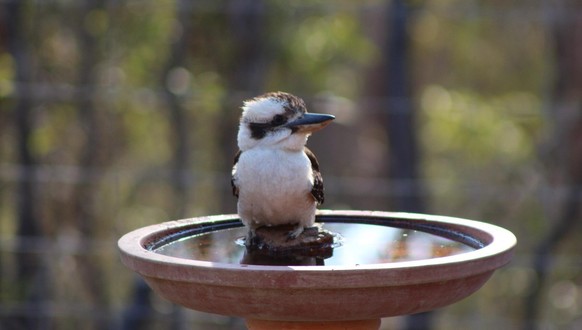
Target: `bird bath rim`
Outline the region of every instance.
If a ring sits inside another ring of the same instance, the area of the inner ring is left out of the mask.
[[[316,222],[326,222],[326,219],[333,219],[337,222],[376,224],[423,231],[435,234],[433,230],[441,231],[441,236],[451,233],[453,240],[466,239],[464,243],[477,249],[456,255],[428,259],[371,264],[336,266],[275,266],[226,263],[188,259],[163,255],[154,251],[152,247],[169,243],[178,239],[173,237],[163,244],[159,241],[163,239],[175,235],[197,226],[226,224],[238,220],[238,216],[234,214],[208,216],[171,221],[144,227],[126,234],[118,242],[124,264],[144,276],[187,281],[193,269],[211,269],[222,273],[243,272],[263,272],[274,273],[299,272],[310,274],[334,272],[335,276],[346,275],[369,271],[384,273],[389,272],[398,285],[431,282],[435,281],[433,272],[419,272],[418,276],[399,278],[398,273],[404,270],[408,272],[414,268],[451,268],[455,270],[440,275],[439,280],[447,280],[460,278],[492,271],[508,263],[511,259],[517,241],[515,236],[508,230],[488,223],[446,216],[397,212],[369,211],[343,211],[319,210],[316,217]],[[184,273],[172,271],[162,276],[164,266],[180,267]],[[137,266],[144,263],[156,264],[158,269]],[[198,278],[197,282],[207,280],[209,284],[216,283],[212,278]],[[368,279],[366,287],[377,285]],[[378,281],[385,285],[387,277],[383,277]],[[326,283],[315,283],[319,287],[326,287]],[[463,264],[472,264],[472,267],[458,267]],[[391,223],[398,220],[400,225]],[[401,226],[408,222],[411,226]]]
[[[238,221],[238,215],[220,215],[167,222],[138,229],[123,236],[118,243],[123,264],[142,276],[153,290],[168,300],[194,310],[224,315],[243,317],[252,329],[269,329],[272,320],[282,326],[290,321],[293,329],[309,329],[312,323],[314,329],[322,329],[319,325],[324,322],[332,329],[345,328],[344,321],[360,321],[369,329],[377,329],[380,318],[428,311],[455,303],[478,290],[496,270],[509,262],[517,240],[511,232],[494,225],[470,220],[434,215],[369,211],[319,211],[316,219],[320,222],[335,218],[350,223],[401,224],[400,228],[417,229],[422,226],[425,231],[451,235],[484,246],[476,250],[452,256],[410,261],[342,266],[272,266],[231,264],[171,257],[147,249],[152,243],[168,237],[175,239],[188,228],[197,228]]]

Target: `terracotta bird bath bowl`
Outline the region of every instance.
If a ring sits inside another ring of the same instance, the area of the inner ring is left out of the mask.
[[[516,241],[515,235],[505,229],[486,223],[450,217],[418,214],[360,211],[318,211],[317,220],[326,230],[338,233],[336,245],[331,257],[294,259],[289,265],[261,261],[257,263],[248,254],[239,238],[245,234],[237,215],[220,215],[167,222],[138,229],[123,236],[118,242],[122,261],[126,266],[141,275],[154,291],[165,299],[193,310],[245,318],[249,329],[378,329],[381,318],[429,311],[455,303],[478,290],[496,270],[510,261]]]

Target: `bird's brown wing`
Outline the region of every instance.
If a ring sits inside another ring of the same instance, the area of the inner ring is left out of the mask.
[[[234,196],[238,198],[239,196],[239,188],[236,181],[236,175],[235,177],[236,172],[235,169],[241,154],[242,153],[239,149],[234,158],[233,165],[233,167],[231,179],[232,192]]]
[[[311,163],[313,174],[314,181],[311,193],[315,200],[320,204],[324,204],[324,192],[323,179],[319,168],[319,164],[314,154],[306,147],[304,150]]]

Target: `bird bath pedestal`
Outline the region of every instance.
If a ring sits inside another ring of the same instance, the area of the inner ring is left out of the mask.
[[[249,329],[379,329],[381,317],[405,315],[433,310],[457,302],[479,289],[496,270],[510,261],[516,241],[515,235],[505,229],[482,222],[432,215],[361,211],[319,211],[316,222],[326,225],[340,224],[344,225],[361,224],[375,228],[390,227],[408,233],[423,232],[438,240],[445,238],[469,247],[466,251],[456,254],[401,261],[391,252],[392,260],[384,262],[348,262],[336,264],[321,264],[292,266],[254,265],[220,259],[224,253],[213,254],[216,246],[228,250],[233,242],[219,242],[189,245],[193,257],[167,255],[159,252],[166,246],[205,234],[229,230],[242,226],[236,215],[213,216],[168,222],[138,229],[123,236],[118,242],[122,261],[126,266],[141,275],[154,291],[168,300],[193,310],[245,318]],[[370,239],[373,249],[384,250],[396,245],[382,244]],[[349,247],[337,247],[335,253]],[[198,248],[207,250],[199,254]],[[369,251],[370,246],[360,246]]]

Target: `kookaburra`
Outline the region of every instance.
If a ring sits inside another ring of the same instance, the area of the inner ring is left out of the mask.
[[[248,227],[250,238],[254,235],[255,229],[264,226],[292,225],[293,230],[289,232],[289,238],[293,239],[299,236],[305,228],[312,227],[315,220],[316,207],[324,201],[323,182],[318,162],[313,153],[305,145],[310,134],[327,126],[335,117],[331,115],[308,113],[304,101],[296,96],[282,92],[271,92],[244,102],[238,135],[238,144],[239,150],[235,157],[231,181],[234,195],[238,198],[238,214],[243,223]]]

